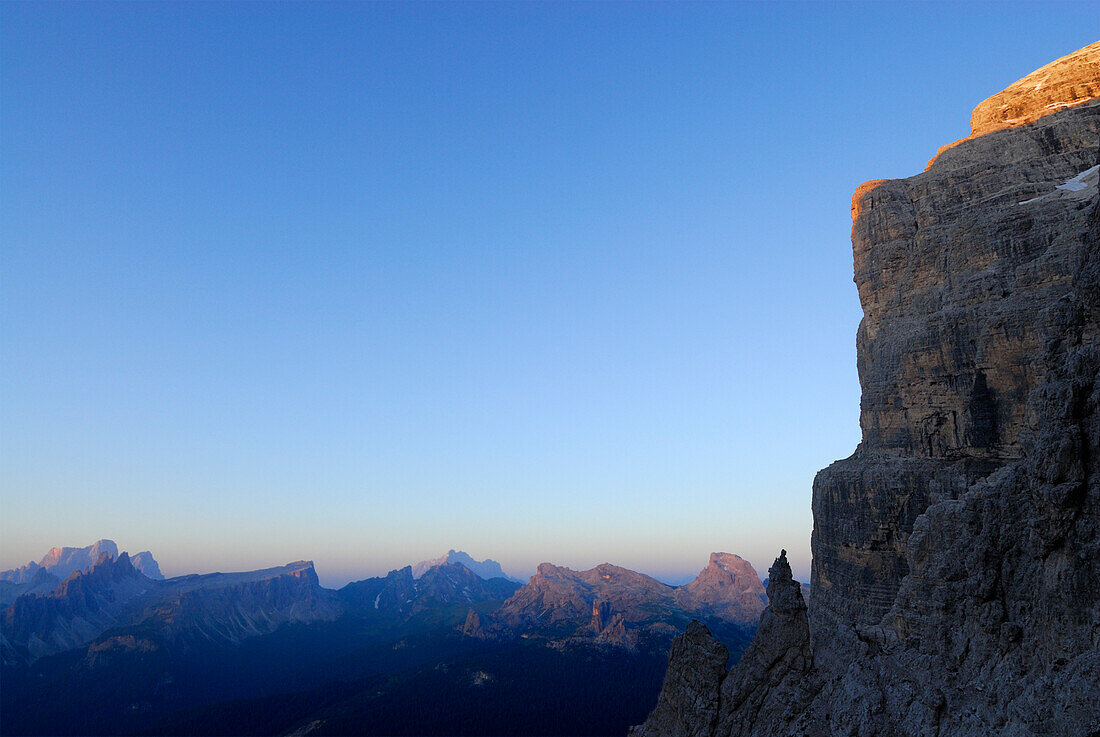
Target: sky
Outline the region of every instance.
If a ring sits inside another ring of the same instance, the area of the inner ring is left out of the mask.
[[[939,146],[966,135],[973,106],[1039,66],[1097,40],[1099,23],[1089,3],[462,4],[3,3],[0,20],[0,569],[39,559],[50,547],[112,538],[129,551],[152,550],[165,574],[253,569],[311,558],[324,584],[335,586],[459,548],[525,578],[543,560],[582,569],[607,561],[676,581],[695,573],[719,550],[743,555],[762,573],[785,547],[798,577],[809,580],[812,480],[816,471],[852,452],[860,438],[854,336],[861,314],[851,275],[849,197],[862,180],[918,174]]]

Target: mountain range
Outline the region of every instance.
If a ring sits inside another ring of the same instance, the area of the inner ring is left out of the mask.
[[[14,572],[2,582],[14,596],[0,615],[0,662],[3,668],[3,733],[87,734],[126,731],[185,733],[207,729],[196,724],[230,723],[246,730],[253,710],[271,693],[300,693],[300,709],[278,724],[281,732],[311,724],[371,723],[428,734],[453,732],[455,720],[474,718],[476,704],[516,702],[541,689],[546,702],[528,715],[529,733],[560,733],[567,728],[555,699],[568,692],[573,699],[606,699],[618,704],[590,726],[599,733],[617,733],[642,717],[655,698],[668,645],[695,618],[702,619],[735,657],[747,644],[764,605],[764,588],[751,565],[733,554],[715,553],[694,581],[676,588],[640,573],[606,563],[582,572],[544,562],[525,585],[502,576],[483,578],[474,571],[496,572],[500,566],[453,550],[417,575],[412,565],[332,590],[320,586],[313,564],[306,560],[259,571],[150,578],[108,540],[83,548],[57,548],[30,571]],[[428,681],[451,693],[448,711],[414,718],[402,706]],[[390,701],[362,700],[367,693],[385,693]],[[74,569],[59,583],[51,570]],[[95,552],[99,557],[90,567],[77,568]],[[500,722],[506,731],[523,722],[513,720]],[[609,680],[609,669],[620,671],[622,677]],[[110,691],[105,683],[126,684]],[[470,700],[472,687],[482,701]]]
[[[634,647],[640,634],[670,635],[682,629],[691,618],[708,618],[752,629],[764,608],[766,597],[760,578],[748,562],[730,553],[713,553],[707,567],[690,583],[675,588],[644,574],[606,563],[582,572],[544,562],[525,586],[501,575],[487,578],[477,574],[501,571],[496,561],[475,561],[466,554],[452,550],[442,558],[392,571],[386,576],[360,580],[335,591],[320,587],[312,562],[300,561],[280,567],[242,573],[193,575],[154,579],[141,570],[126,553],[119,554],[113,541],[103,540],[83,548],[54,548],[39,564],[4,573],[6,603],[0,640],[5,661],[33,661],[44,656],[88,645],[112,628],[138,626],[161,637],[200,636],[234,642],[251,635],[266,634],[285,623],[333,619],[345,613],[405,620],[439,611],[440,607],[458,607],[465,618],[474,613],[481,636],[510,637],[528,634],[586,639],[601,644]],[[501,601],[499,608],[483,615],[470,607],[486,601]],[[60,583],[52,571],[73,571]],[[147,568],[156,565],[150,554],[143,553]],[[94,566],[83,567],[92,554],[99,554]]]
[[[8,606],[23,594],[48,594],[73,574],[87,572],[101,559],[116,560],[120,555],[115,541],[102,539],[85,547],[54,547],[37,563],[32,561],[21,567],[0,572],[0,608]],[[147,578],[154,580],[164,580],[157,562],[149,551],[144,551],[129,558],[130,565]]]

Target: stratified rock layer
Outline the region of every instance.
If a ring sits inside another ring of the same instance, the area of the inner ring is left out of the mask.
[[[801,626],[798,610],[773,598],[751,648],[768,666],[741,664],[721,683],[719,717],[706,735],[1094,735],[1100,728],[1100,472],[1100,215],[1096,185],[1100,151],[1100,44],[1094,44],[1038,71],[977,107],[973,136],[941,151],[925,173],[903,180],[876,181],[860,187],[852,203],[855,279],[865,315],[857,335],[863,441],[854,454],[819,473],[813,487],[813,569],[806,648],[793,633]],[[785,627],[763,626],[775,612],[787,618]]]
[[[978,105],[971,117],[972,137],[1033,122],[1057,110],[1085,103],[1100,96],[1100,41],[1059,59],[1030,74]]]
[[[966,138],[941,146],[937,155],[967,140],[1003,129],[1016,127],[1034,122],[1055,111],[1090,102],[1100,96],[1100,41],[1050,63],[1014,83],[1001,92],[986,99],[976,107],[971,116],[971,134]],[[929,168],[935,161],[934,157],[929,163]]]

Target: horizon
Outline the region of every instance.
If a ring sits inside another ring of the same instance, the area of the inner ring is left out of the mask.
[[[167,567],[171,574],[165,574],[165,579],[193,574],[236,573],[280,567],[303,561],[312,564],[322,587],[336,589],[350,583],[368,578],[383,577],[392,572],[444,557],[451,553],[467,554],[477,563],[494,562],[500,565],[506,577],[526,584],[530,578],[536,574],[537,565],[528,573],[518,572],[491,556],[480,557],[460,549],[451,548],[441,556],[429,556],[383,571],[367,568],[354,572],[349,571],[331,572],[318,570],[315,562],[308,558],[292,560],[260,566],[255,569],[222,569],[177,571],[171,565]],[[77,550],[90,547],[100,542],[114,543],[118,548],[119,555],[126,554],[131,557],[139,553],[146,552],[152,554],[163,574],[166,567],[153,550],[130,550],[111,538],[101,538],[84,546],[58,545],[52,546],[45,554],[12,568],[19,568],[32,563],[39,564],[44,557],[56,550]],[[636,570],[672,587],[680,586],[692,580],[707,566],[705,562],[702,568],[690,573],[684,571],[654,572],[643,570]],[[538,564],[547,563],[577,571],[589,570],[603,564],[620,565],[608,560],[578,567],[547,560]],[[759,579],[766,580],[768,568],[761,569],[750,562]],[[733,551],[711,551],[715,553],[729,553]]]
[[[1079,24],[1081,3],[902,6],[853,5],[0,5],[3,287],[0,298],[2,404],[0,570],[21,566],[53,547],[108,538],[154,554],[166,575],[261,568],[312,559],[323,583],[379,575],[452,549],[497,560],[511,576],[547,561],[581,571],[606,561],[659,578],[692,576],[716,550],[740,555],[762,575],[783,547],[799,580],[810,580],[811,483],[815,472],[853,452],[860,438],[854,338],[861,313],[851,274],[849,198],[861,181],[919,173],[938,147],[967,135],[970,111],[985,98],[1055,58],[1094,41]]]

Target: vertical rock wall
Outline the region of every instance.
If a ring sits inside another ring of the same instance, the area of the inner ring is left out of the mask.
[[[857,337],[863,440],[853,455],[820,472],[813,485],[813,570],[808,617],[773,599],[770,608],[808,624],[809,646],[792,637],[794,622],[777,638],[762,625],[752,650],[771,653],[774,664],[764,672],[750,661],[739,665],[723,681],[717,719],[707,735],[1100,735],[1100,298],[1100,42],[1054,62],[977,107],[972,137],[943,148],[925,172],[909,179],[871,182],[857,190],[852,206],[855,279],[864,313]],[[664,733],[648,721],[644,734]]]

